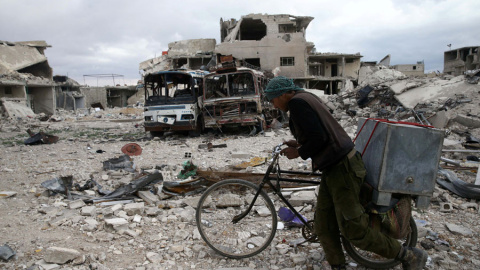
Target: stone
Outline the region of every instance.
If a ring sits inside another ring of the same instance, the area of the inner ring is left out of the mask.
[[[44,257],[45,262],[49,263],[64,264],[70,261],[72,261],[76,259],[82,255],[79,251],[72,249],[65,248],[59,247],[50,247],[46,249]]]
[[[147,190],[148,191],[138,191],[137,194],[140,198],[144,200],[148,205],[155,205],[159,200],[158,196]]]
[[[105,221],[105,225],[107,229],[110,228],[116,231],[127,230],[128,228],[128,222],[126,219],[122,218],[114,218],[110,219],[106,219]]]
[[[176,252],[180,252],[184,251],[184,246],[182,245],[172,245],[170,248],[171,251]]]
[[[84,216],[95,216],[96,214],[96,207],[94,206],[85,206],[83,207],[82,207],[81,211],[81,215]]]
[[[146,257],[149,262],[150,260],[150,262],[155,264],[156,263],[160,263],[162,262],[162,258],[158,253],[152,252],[147,252]]]
[[[80,199],[72,201],[69,204],[69,208],[71,209],[75,209],[83,207],[86,205],[84,201]]]
[[[311,190],[307,191],[301,191],[292,193],[290,198],[289,201],[292,205],[293,206],[302,206],[307,203],[308,204],[313,204],[316,200],[316,198],[315,191]]]
[[[134,203],[126,204],[123,209],[128,214],[126,215],[132,216],[137,214],[140,215],[144,213],[144,210],[145,206],[144,202],[139,202],[141,203]]]
[[[234,151],[236,152],[232,152],[231,155],[232,158],[242,159],[246,159],[250,158],[251,155],[245,152],[239,151]]]
[[[473,232],[469,229],[465,227],[458,225],[450,223],[446,223],[446,226],[452,233],[457,234],[464,236],[469,236],[473,234]]]

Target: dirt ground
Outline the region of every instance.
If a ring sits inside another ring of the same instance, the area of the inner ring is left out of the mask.
[[[289,247],[288,243],[301,237],[300,229],[279,230],[270,248],[258,255],[248,259],[234,260],[221,257],[208,248],[198,234],[194,219],[194,207],[199,194],[168,197],[160,193],[156,205],[145,205],[145,210],[138,217],[119,212],[113,214],[128,219],[129,233],[121,233],[107,229],[105,222],[112,206],[96,205],[95,213],[84,213],[82,208],[71,208],[69,200],[61,195],[52,195],[41,184],[56,177],[73,176],[73,182],[83,185],[91,178],[107,189],[112,190],[130,181],[142,171],[160,170],[165,181],[179,181],[177,177],[185,160],[190,160],[200,168],[225,171],[254,157],[268,158],[273,146],[292,137],[286,128],[250,136],[248,131],[225,134],[210,132],[194,139],[181,134],[168,133],[162,138],[151,138],[149,134],[144,132],[140,121],[141,109],[120,113],[116,111],[104,112],[102,117],[78,118],[66,115],[54,122],[43,122],[25,119],[1,120],[0,142],[3,146],[0,158],[0,192],[14,192],[13,196],[0,197],[0,246],[7,245],[17,254],[7,261],[0,259],[0,269],[221,269],[327,269],[322,249],[318,243],[309,243],[295,248]],[[441,187],[437,183],[429,208],[425,210],[415,209],[413,215],[419,229],[419,245],[429,253],[428,269],[480,269],[479,217],[478,200],[463,198]],[[103,162],[123,155],[121,148],[128,143],[136,143],[142,147],[142,154],[134,157],[135,173],[122,171],[119,175],[103,169]],[[449,126],[444,148],[451,149],[464,149],[461,144],[464,139],[465,131],[479,139],[480,129],[467,127],[453,121]],[[81,253],[80,259],[63,264],[44,264],[44,260],[52,247],[73,249]],[[28,138],[27,129],[37,132],[41,131],[60,137],[59,142],[52,144],[24,145],[24,140]],[[472,117],[478,117],[479,99],[477,89],[468,94],[472,101],[458,106],[452,111]],[[453,169],[461,180],[473,184],[477,176],[478,163],[471,167]],[[310,166],[308,160],[286,160],[282,158],[281,167],[290,170],[308,170]],[[465,162],[466,156],[480,154],[445,153],[445,157]],[[249,167],[243,172],[262,173],[266,170],[266,163],[255,167]],[[305,215],[309,218],[313,217],[314,201],[306,204]],[[349,259],[349,269],[366,269]],[[204,147],[207,143],[226,146],[209,150]]]

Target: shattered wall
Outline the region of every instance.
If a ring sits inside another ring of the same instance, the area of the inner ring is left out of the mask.
[[[28,98],[27,103],[31,106],[29,106],[36,114],[40,113],[44,113],[50,115],[54,115],[56,108],[56,99],[53,86],[28,86],[27,88]]]
[[[134,86],[127,86],[123,87],[108,87],[106,88],[107,96],[107,106],[110,107],[126,107],[128,104],[128,99],[137,92],[137,88]]]
[[[172,42],[168,44],[168,56],[171,57],[190,56],[194,56],[198,54],[203,54],[207,53],[211,54],[215,50],[216,40],[214,39],[191,39],[189,40],[185,40]]]
[[[89,108],[92,107],[92,104],[97,104],[97,103],[101,104],[103,108],[107,108],[108,107],[107,98],[107,91],[105,87],[80,87],[80,90],[85,97],[85,107]]]
[[[0,97],[11,98],[21,98],[25,99],[26,97],[25,85],[11,84],[0,84]]]
[[[139,69],[143,71],[143,75],[146,75],[150,73],[166,70],[175,69],[188,69],[195,70],[207,65],[210,61],[213,55],[215,49],[216,39],[191,39],[189,40],[184,40],[172,42],[168,44],[169,50],[160,56],[139,63]]]
[[[242,17],[238,22],[234,20],[221,22],[221,31],[224,35],[223,42],[217,45],[216,52],[223,55],[232,55],[236,58],[253,62],[258,62],[263,70],[273,70],[278,67],[280,68],[278,75],[290,77],[303,77],[306,72],[305,60],[307,55],[307,42],[305,38],[305,30],[309,23],[314,17],[299,17],[287,15],[273,15],[251,14]]]

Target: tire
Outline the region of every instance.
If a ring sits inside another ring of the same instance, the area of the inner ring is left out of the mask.
[[[354,246],[347,240],[342,236],[342,243],[346,252],[353,260],[362,265],[368,268],[377,269],[388,269],[392,268],[401,262],[394,259],[387,259],[380,256],[374,253],[358,249]],[[408,235],[403,239],[398,240],[403,246],[407,246],[414,247],[417,243],[418,233],[416,225],[414,220],[411,216],[409,223],[410,227],[410,231]]]
[[[201,236],[208,246],[223,256],[236,259],[240,259],[253,256],[261,252],[270,245],[275,235],[277,226],[277,217],[275,208],[271,200],[266,193],[262,190],[257,199],[254,206],[246,216],[235,224],[232,221],[233,217],[245,211],[249,206],[251,201],[258,190],[258,186],[248,181],[238,179],[222,180],[208,188],[201,197],[198,203],[196,211],[196,221],[197,227]]]

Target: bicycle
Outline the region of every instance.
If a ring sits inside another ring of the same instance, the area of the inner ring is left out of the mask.
[[[238,259],[247,258],[258,254],[268,247],[274,238],[277,227],[277,213],[274,205],[265,189],[272,190],[303,224],[301,232],[306,242],[318,242],[313,227],[313,220],[307,221],[301,215],[282,194],[280,182],[286,182],[302,184],[319,185],[319,181],[290,177],[303,175],[321,177],[321,173],[315,173],[280,170],[279,159],[282,143],[274,147],[269,165],[263,178],[258,185],[242,179],[229,179],[218,182],[209,187],[200,198],[196,210],[196,222],[200,235],[207,245],[220,255],[230,258]],[[400,263],[392,259],[383,258],[373,253],[358,249],[342,236],[342,243],[346,252],[353,260],[367,267],[379,269],[384,268],[390,268]],[[404,245],[415,246],[417,242],[417,230],[414,220],[410,218],[410,231],[404,239],[399,240]],[[289,177],[282,177],[287,174]]]

